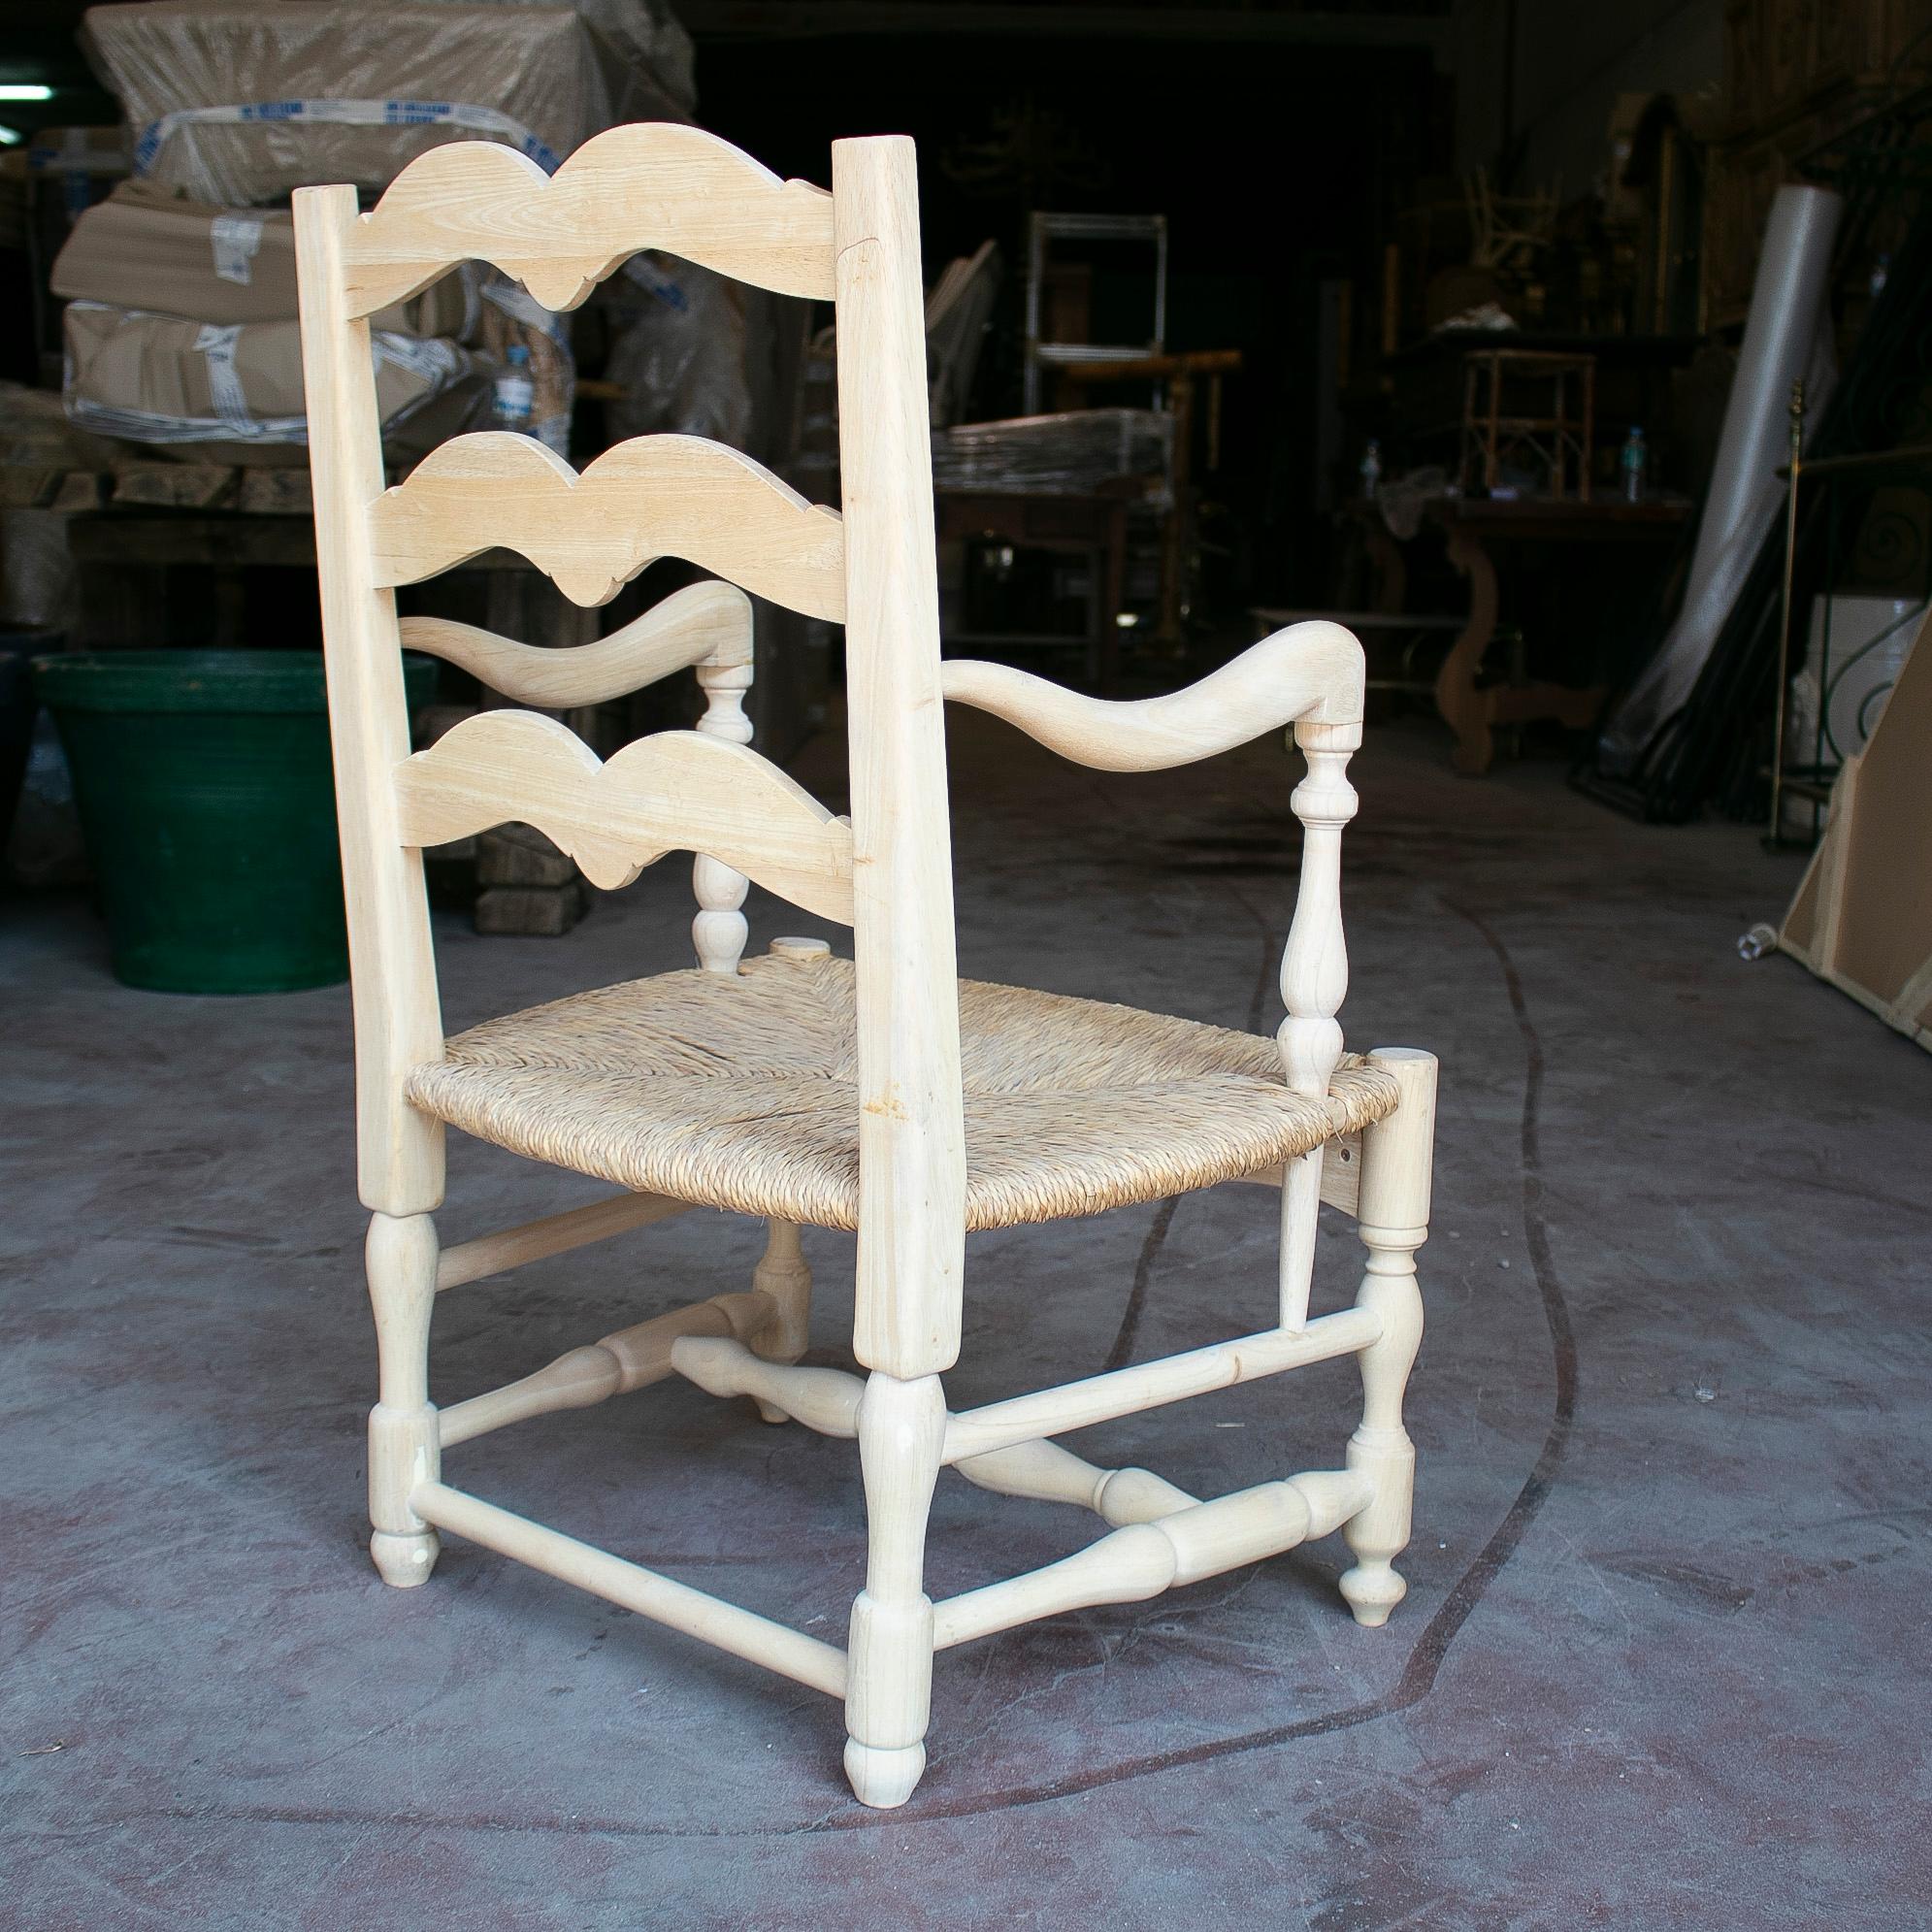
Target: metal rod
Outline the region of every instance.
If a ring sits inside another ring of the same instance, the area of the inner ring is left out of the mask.
[[[1932,461],[1932,444],[1904,446],[1894,449],[1815,459],[1803,464],[1804,475],[1814,476],[1866,468],[1881,468],[1892,465],[1908,465]],[[1788,466],[1781,466],[1774,474],[1783,479],[1792,474]]]
[[[1792,382],[1789,406],[1789,446],[1785,513],[1785,538],[1781,599],[1781,617],[1777,659],[1774,737],[1770,760],[1771,791],[1768,842],[1775,846],[1781,841],[1785,754],[1784,746],[1797,521],[1798,489],[1803,468],[1802,447],[1805,404],[1803,379]]]

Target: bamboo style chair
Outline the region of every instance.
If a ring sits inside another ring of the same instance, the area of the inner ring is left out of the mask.
[[[1427,1222],[1436,1062],[1416,1050],[1343,1056],[1339,837],[1357,803],[1345,769],[1360,737],[1363,664],[1357,640],[1331,623],[1296,624],[1179,695],[1128,704],[1086,699],[1013,669],[939,658],[914,146],[899,136],[835,143],[832,192],[777,178],[708,133],[653,123],[600,134],[550,178],[501,145],[450,144],[412,162],[367,215],[347,185],[299,190],[295,204],[322,600],[354,976],[359,1178],[380,1367],[368,1449],[373,1559],[390,1585],[424,1584],[450,1531],[844,1700],[850,1783],[867,1805],[900,1805],[922,1777],[933,1653],[1036,1618],[1160,1593],[1341,1529],[1355,1555],[1340,1588],[1359,1622],[1381,1624],[1406,1588],[1391,1564],[1408,1540],[1414,1456],[1400,1409],[1423,1321],[1413,1260]],[[1084,1000],[957,980],[941,699],[991,710],[1074,761],[1126,772],[1189,764],[1290,723],[1308,769],[1292,801],[1306,833],[1277,1041]],[[469,257],[492,261],[560,310],[643,246],[835,308],[844,515],[811,506],[737,452],[692,437],[647,436],[609,449],[579,475],[534,440],[499,432],[459,436],[384,489],[367,319]],[[511,1514],[444,1482],[443,1452],[511,1422],[639,1389],[673,1374],[859,1445],[869,1523],[868,1564],[842,1650]],[[959,1353],[966,1230],[1091,1213],[1239,1178],[1281,1188],[1279,1322],[1260,1333],[951,1414],[939,1380]],[[672,849],[695,852],[697,967],[562,1000],[442,1037],[421,849],[513,819],[541,828],[607,888]],[[765,1217],[770,1240],[752,1285],[608,1335],[505,1388],[439,1411],[430,1401],[426,1351],[438,1293],[697,1205]],[[1341,1469],[1294,1475],[1204,1503],[1145,1470],[1094,1467],[1053,1438],[1113,1418],[1342,1355],[1358,1359],[1365,1403]],[[836,818],[751,747],[740,700],[752,677],[749,602],[735,584],[847,627],[852,818]],[[602,642],[560,652],[396,612],[394,591],[500,543],[523,552],[582,606],[604,604],[653,557],[673,552],[732,580],[689,588]],[[690,665],[710,697],[700,730],[647,736],[606,762],[539,710],[486,711],[410,756],[398,647],[434,651],[526,704],[586,704]],[[933,1604],[922,1588],[928,1508],[946,1465],[989,1491],[1084,1504],[1110,1531],[1066,1560]],[[610,1200],[439,1250],[445,1126],[617,1185]],[[855,1375],[802,1366],[810,1287],[799,1225],[856,1231]],[[744,966],[746,879],[854,930],[855,959],[791,939]],[[1310,1317],[1316,1217],[1323,1200],[1358,1218],[1368,1265],[1355,1305]]]

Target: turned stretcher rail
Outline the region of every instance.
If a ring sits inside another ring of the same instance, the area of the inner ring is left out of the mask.
[[[1192,1396],[1365,1349],[1381,1338],[1382,1320],[1373,1310],[1356,1307],[1316,1319],[1299,1329],[1274,1329],[955,1414],[949,1419],[942,1460],[948,1464],[1025,1441],[1061,1434]]]
[[[1115,1526],[1145,1521],[1194,1506],[1197,1499],[1147,1470],[1100,1468],[1047,1440],[1032,1440],[964,1459],[955,1465],[959,1474],[988,1491],[1025,1498],[1071,1503],[1090,1508]],[[707,1392],[723,1397],[748,1395],[824,1435],[850,1439],[857,1435],[866,1384],[861,1378],[837,1369],[789,1367],[757,1358],[740,1341],[693,1335],[679,1339],[671,1347],[671,1366]]]
[[[690,1203],[656,1195],[626,1193],[444,1248],[438,1258],[436,1287],[439,1292],[467,1284],[646,1225],[688,1211]]]
[[[438,1482],[412,1489],[408,1505],[423,1520],[643,1616],[840,1699],[846,1694],[847,1665],[845,1652]]]
[[[933,1642],[939,1650],[1039,1619],[1104,1603],[1138,1601],[1268,1556],[1330,1533],[1367,1507],[1374,1495],[1372,1482],[1356,1472],[1315,1472],[1262,1485],[1126,1526],[1058,1563],[936,1603]]]
[[[628,1393],[667,1378],[672,1371],[673,1351],[679,1337],[698,1335],[734,1338],[755,1335],[778,1316],[777,1299],[769,1293],[756,1291],[720,1296],[667,1313],[570,1352],[525,1378],[438,1412],[438,1440],[444,1449],[517,1422],[561,1409],[591,1406],[619,1393]]]

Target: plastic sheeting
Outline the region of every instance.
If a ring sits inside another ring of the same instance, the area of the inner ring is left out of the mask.
[[[1024,495],[1067,496],[1091,495],[1104,483],[1130,476],[1158,476],[1164,487],[1170,474],[1172,418],[1164,412],[1116,408],[1065,412],[959,426],[933,435],[933,480],[936,489]]]
[[[1822,188],[1789,183],[1780,188],[1770,213],[1740,353],[1681,612],[1653,661],[1612,716],[1598,740],[1599,765],[1607,775],[1624,776],[1635,768],[1654,736],[1686,703],[1775,517],[1785,489],[1775,473],[1788,452],[1788,400],[1792,381],[1805,378],[1810,421],[1815,424],[1830,383],[1834,363],[1826,298],[1832,250],[1843,204],[1839,195]]]
[[[359,0],[147,0],[89,9],[82,35],[89,56],[135,128],[135,171],[205,200],[232,206],[283,201],[300,184],[347,181],[376,191],[420,152],[447,142],[487,137],[513,146],[551,170],[589,136],[623,119],[690,117],[689,42],[642,0],[587,0],[588,17],[574,7],[402,1],[377,9]],[[664,80],[637,58],[639,41],[662,46],[673,71]],[[637,24],[629,37],[606,38],[606,17]]]
[[[609,406],[607,423],[615,440],[655,433],[694,434],[745,449],[752,442],[752,399],[747,364],[748,337],[744,291],[730,279],[681,260],[645,254],[627,261],[620,278],[605,285],[618,312],[605,374],[624,394]]]

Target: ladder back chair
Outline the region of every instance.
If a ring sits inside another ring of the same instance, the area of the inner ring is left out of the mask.
[[[501,145],[450,144],[411,162],[366,215],[347,185],[298,190],[295,205],[322,601],[353,971],[359,1182],[380,1365],[368,1447],[373,1559],[390,1585],[424,1584],[449,1531],[844,1700],[849,1780],[867,1805],[900,1805],[921,1779],[934,1653],[1047,1615],[1152,1596],[1341,1529],[1355,1555],[1341,1589],[1359,1622],[1380,1624],[1402,1594],[1414,1461],[1400,1408],[1423,1320],[1413,1260],[1427,1223],[1436,1062],[1415,1050],[1343,1055],[1339,839],[1357,802],[1345,768],[1361,736],[1361,649],[1334,624],[1296,624],[1178,695],[1124,704],[1084,698],[1008,667],[940,659],[914,145],[901,136],[835,142],[830,192],[777,178],[713,136],[677,124],[606,131],[549,177]],[[942,700],[990,710],[1073,761],[1124,772],[1193,763],[1289,724],[1307,764],[1292,801],[1305,838],[1275,1041],[1116,1006],[957,980]],[[454,438],[384,489],[367,318],[470,257],[493,262],[551,308],[570,309],[632,251],[648,247],[835,309],[843,514],[809,504],[738,452],[683,435],[628,441],[577,473],[533,439],[492,431]],[[444,1482],[444,1451],[519,1420],[641,1388],[673,1375],[859,1445],[868,1519],[868,1562],[841,1649],[500,1509]],[[1261,1332],[953,1414],[939,1381],[959,1354],[966,1230],[1087,1214],[1239,1178],[1281,1189],[1279,1320]],[[443,1038],[421,850],[514,819],[540,828],[608,888],[673,849],[695,853],[697,967],[558,1001]],[[616,1332],[496,1392],[438,1410],[426,1367],[438,1293],[697,1205],[764,1217],[770,1239],[751,1285]],[[1058,1444],[1061,1433],[1342,1355],[1358,1359],[1365,1401],[1343,1463],[1203,1502],[1145,1470],[1097,1468]],[[846,628],[852,811],[836,818],[749,745],[750,604],[737,585]],[[523,553],[581,606],[602,605],[656,556],[674,553],[717,573],[596,644],[554,651],[396,611],[395,590],[502,543]],[[711,702],[699,730],[646,736],[606,762],[539,709],[484,711],[411,756],[399,652],[405,643],[442,655],[524,704],[579,705],[693,666]],[[944,1466],[990,1491],[1085,1505],[1110,1527],[1080,1555],[933,1604],[922,1583],[929,1503]],[[439,1249],[445,1126],[618,1186],[609,1200]],[[856,1232],[855,1375],[802,1365],[810,1293],[801,1224]],[[744,964],[746,879],[853,931],[854,958],[788,939]],[[1310,1315],[1317,1213],[1324,1200],[1357,1218],[1368,1263],[1354,1305]]]

